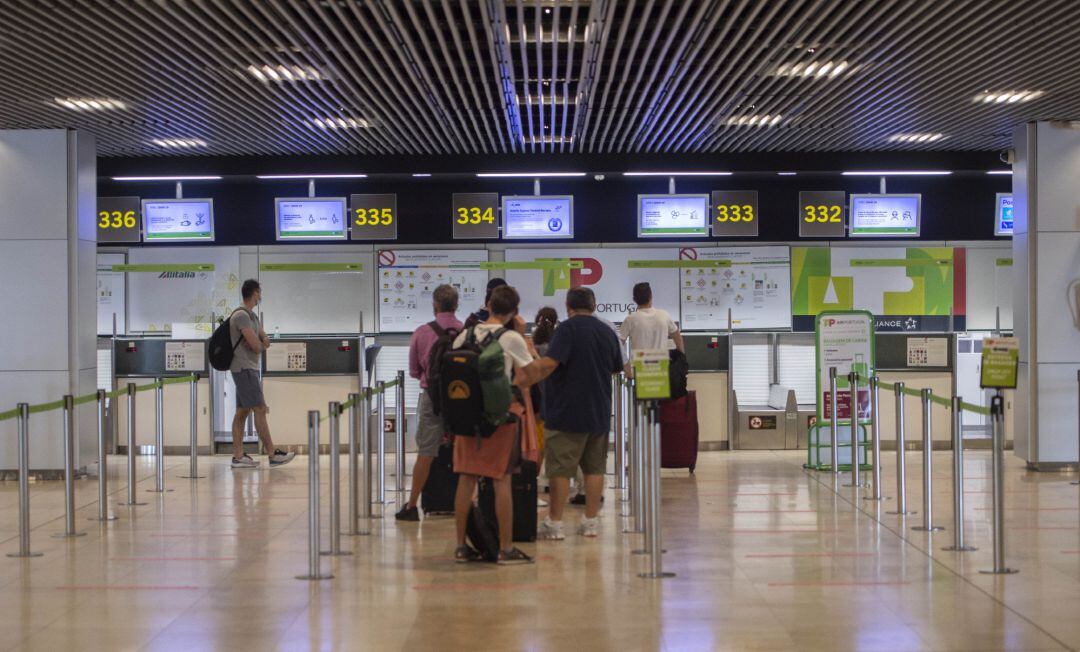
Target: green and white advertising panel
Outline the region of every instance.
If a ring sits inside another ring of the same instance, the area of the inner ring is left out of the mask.
[[[635,396],[637,400],[653,400],[666,399],[671,397],[669,369],[670,359],[668,351],[664,350],[640,350],[635,352],[632,362],[635,381]]]
[[[793,247],[791,252],[792,268],[792,327],[797,331],[813,330],[817,315],[825,311],[865,310],[874,315],[875,331],[948,331],[953,324],[958,331],[965,328],[966,281],[965,250],[961,248],[937,247]]]
[[[981,358],[981,367],[980,384],[981,388],[1006,389],[1016,389],[1019,354],[1019,340],[1013,336],[1002,338],[988,338],[984,340]]]
[[[860,380],[857,396],[854,396],[847,375],[853,371],[863,378],[869,378],[875,371],[875,341],[874,316],[866,311],[828,311],[820,313],[816,321],[816,404],[817,424],[810,434],[809,449],[809,463],[812,468],[822,468],[831,461],[829,424],[834,417],[831,412],[831,394],[830,369],[836,368],[837,388],[838,460],[841,466],[851,464],[851,420],[854,416],[860,424],[868,424],[870,419],[870,395],[867,383]],[[865,463],[866,428],[861,428],[859,436],[860,464]]]

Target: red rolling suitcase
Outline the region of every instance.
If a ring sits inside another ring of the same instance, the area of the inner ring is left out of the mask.
[[[660,401],[659,414],[661,437],[661,468],[688,468],[691,474],[695,470],[698,452],[699,432],[697,413],[696,391],[689,391],[687,395],[680,398]]]

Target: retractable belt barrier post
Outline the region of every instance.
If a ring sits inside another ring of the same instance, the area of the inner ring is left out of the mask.
[[[610,487],[616,489],[616,497],[621,500],[621,493],[624,488],[625,475],[623,467],[624,461],[624,454],[625,434],[623,430],[623,414],[622,378],[619,374],[612,379],[613,389],[614,445],[614,473],[615,477]]]
[[[883,500],[881,484],[881,454],[880,431],[880,413],[879,380],[877,376],[872,376],[869,380],[871,419],[872,468],[871,473],[871,496],[865,496],[863,500],[879,501]]]
[[[127,394],[128,406],[127,413],[127,499],[124,505],[130,506],[145,505],[146,503],[137,501],[136,494],[136,461],[135,457],[137,445],[136,440],[136,408],[135,404],[137,390],[135,383],[127,383]]]
[[[637,436],[636,402],[634,400],[633,379],[627,379],[627,400],[624,406],[627,431],[627,448],[629,456],[628,465],[628,490],[626,494],[626,507],[623,514],[630,520],[623,528],[624,533],[640,532],[639,526],[640,522],[639,511],[638,491],[640,482],[638,459],[639,447]]]
[[[361,396],[360,411],[360,453],[362,460],[363,475],[362,480],[362,517],[365,521],[364,529],[371,527],[367,524],[373,515],[372,504],[373,500],[372,489],[372,481],[373,469],[371,455],[370,410],[371,391],[367,387]]]
[[[849,407],[850,423],[851,451],[851,481],[844,486],[852,487],[858,490],[861,485],[859,455],[860,451],[858,433],[858,374],[853,371],[848,374],[850,393]]]
[[[309,570],[306,575],[298,575],[296,579],[309,580],[316,580],[333,579],[333,574],[323,574],[320,565],[320,519],[319,496],[320,489],[319,472],[319,456],[318,452],[320,415],[317,410],[308,411],[309,476],[309,540],[308,544]]]
[[[67,538],[83,536],[86,532],[77,532],[75,524],[75,489],[74,480],[75,466],[74,399],[73,395],[64,395],[63,400],[63,445],[64,467],[65,503],[65,532],[52,535],[57,538]]]
[[[906,493],[906,460],[905,456],[906,448],[905,413],[904,382],[897,382],[894,386],[896,430],[896,441],[897,457],[896,461],[897,473],[897,510],[888,513],[904,516],[914,514],[918,512],[907,510]]]
[[[1003,485],[1004,459],[1004,400],[1000,390],[991,400],[992,445],[993,523],[994,536],[993,543],[993,569],[980,571],[984,574],[1017,574],[1018,570],[1007,567],[1005,560],[1004,518],[1004,489]]]
[[[966,545],[964,539],[964,513],[963,480],[964,475],[963,462],[963,442],[962,431],[963,427],[962,406],[962,397],[953,396],[951,405],[952,413],[953,476],[954,534],[954,542],[952,546],[944,547],[943,550],[963,552],[974,551],[975,547]]]
[[[359,393],[351,393],[348,400],[351,407],[348,435],[348,499],[347,503],[349,530],[348,535],[363,535],[370,534],[366,521],[362,529],[360,525],[359,470],[358,433],[362,430],[360,425],[364,407]]]
[[[645,425],[641,406],[634,399],[633,410],[633,424],[631,433],[632,469],[632,478],[631,491],[632,495],[631,510],[633,518],[632,532],[639,533],[644,532],[645,508],[644,500],[645,492],[645,455],[643,430]]]
[[[196,373],[191,378],[189,399],[190,417],[190,458],[188,475],[182,476],[182,478],[193,479],[197,479],[205,477],[198,474],[198,430],[197,401],[198,383],[201,377]]]
[[[1078,396],[1078,407],[1080,407],[1080,369],[1077,372]],[[1080,485],[1080,480],[1073,481],[1069,484],[1076,485]],[[1078,427],[1078,437],[1080,437],[1080,427]],[[1078,471],[1080,471],[1080,462],[1078,462]]]
[[[838,439],[838,402],[837,395],[838,391],[837,374],[837,369],[831,366],[829,370],[830,392],[830,460],[833,474],[839,474]]]
[[[621,436],[622,446],[622,463],[619,467],[619,473],[618,480],[621,491],[619,501],[627,504],[630,500],[628,489],[628,469],[629,463],[627,457],[629,449],[630,411],[632,400],[629,391],[629,380],[624,376],[620,376],[622,381],[620,384],[622,424]]]
[[[923,446],[923,525],[911,528],[918,531],[934,532],[943,530],[945,528],[933,524],[933,492],[932,457],[932,391],[925,387],[921,391]]]
[[[340,524],[340,416],[342,412],[341,405],[338,401],[331,401],[328,406],[329,426],[329,506],[330,510],[329,521],[329,529],[330,547],[329,551],[323,551],[322,554],[335,556],[350,555],[350,551],[341,551],[340,540],[341,529]],[[318,451],[317,447],[314,452],[308,453],[318,456]]]
[[[155,463],[156,467],[155,480],[155,488],[147,491],[158,493],[164,493],[167,491],[165,487],[164,448],[163,405],[163,380],[159,377],[156,381],[155,392]]]
[[[635,403],[638,420],[637,435],[637,441],[640,452],[639,483],[639,525],[637,532],[642,533],[642,547],[632,550],[632,554],[650,554],[650,547],[652,535],[651,529],[652,523],[651,480],[652,452],[648,436],[651,426],[649,419],[649,414],[645,411],[645,407],[635,396]]]
[[[108,478],[106,447],[106,432],[107,428],[106,421],[107,417],[106,410],[106,404],[107,394],[105,390],[98,390],[96,395],[97,405],[97,439],[98,449],[97,453],[98,473],[98,515],[96,519],[92,518],[90,520],[105,521],[116,520],[117,516],[108,514],[108,492],[107,488]]]
[[[19,511],[19,553],[9,553],[7,557],[39,557],[43,554],[30,551],[29,478],[29,424],[30,406],[26,403],[21,403],[17,405],[18,417],[18,489]]]
[[[646,546],[649,556],[649,571],[640,573],[639,577],[650,579],[657,579],[676,576],[673,572],[663,572],[663,561],[662,528],[660,514],[661,510],[660,433],[658,406],[656,401],[650,401],[648,408],[648,425],[645,430],[647,454],[649,462],[646,469],[649,479],[648,484],[648,509],[649,517],[646,533]]]
[[[405,428],[405,374],[403,370],[398,370],[396,378],[395,405],[395,488],[401,502],[405,501],[404,495],[407,490],[405,482],[406,469],[405,458],[406,453]]]
[[[376,460],[377,470],[376,482],[377,504],[384,505],[391,501],[386,500],[386,471],[385,464],[386,460],[385,433],[386,404],[385,397],[386,385],[385,381],[378,381],[376,388]]]

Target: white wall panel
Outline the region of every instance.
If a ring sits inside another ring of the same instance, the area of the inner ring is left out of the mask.
[[[0,284],[0,305],[5,306],[4,323],[4,344],[0,348],[0,369],[66,371],[68,367],[67,270],[67,240],[0,240],[0,276],[11,281]]]
[[[0,231],[5,239],[49,239],[66,240],[68,232],[68,197],[66,191],[68,184],[67,132],[63,130],[0,130]],[[52,219],[38,219],[38,216],[56,216]]]

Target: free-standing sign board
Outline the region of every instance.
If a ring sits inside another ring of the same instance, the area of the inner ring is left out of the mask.
[[[799,237],[843,238],[846,234],[846,195],[844,191],[800,191],[799,196]]]
[[[988,338],[983,341],[981,362],[980,386],[984,388],[1005,389],[1015,389],[1017,385],[1017,374],[1019,355],[1019,342],[1017,338],[1011,337],[1004,338]]]
[[[452,199],[453,239],[499,239],[499,193],[454,193]]]
[[[711,233],[713,238],[758,236],[759,231],[758,192],[751,190],[724,190],[711,192]]]
[[[866,311],[822,312],[817,318],[816,335],[816,360],[817,412],[819,423],[831,420],[831,399],[830,368],[836,368],[837,380],[837,418],[841,421],[851,419],[851,389],[847,376],[853,370],[862,378],[870,378],[875,368],[874,316]],[[865,381],[861,381],[857,400],[859,421],[869,419],[869,390]]]
[[[139,197],[98,197],[97,202],[98,217],[97,224],[97,243],[129,243],[141,241],[141,201]]]
[[[666,399],[671,396],[669,371],[670,359],[668,351],[664,350],[640,350],[635,352],[632,360],[635,382],[635,395],[637,400],[647,400]]]
[[[350,198],[351,229],[350,234],[350,240],[357,241],[384,240],[396,240],[398,229],[397,194],[352,194]]]

